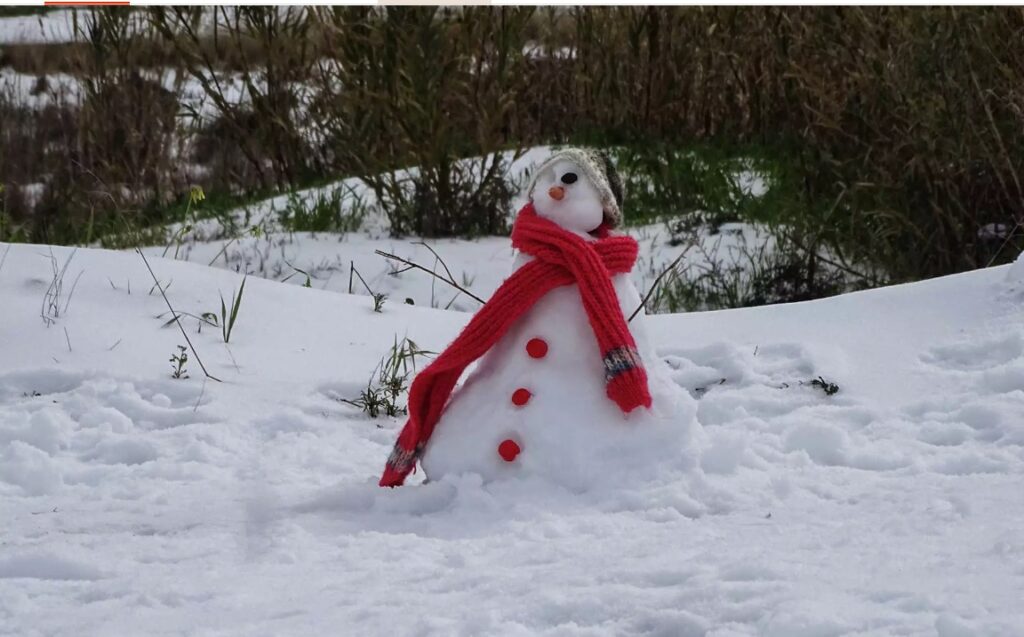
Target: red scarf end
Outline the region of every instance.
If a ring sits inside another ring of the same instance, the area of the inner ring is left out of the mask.
[[[379,482],[379,486],[384,487],[396,487],[402,485],[407,474],[404,474],[397,471],[390,467],[386,467],[385,471]]]
[[[623,413],[627,413],[640,406],[650,408],[652,404],[652,399],[648,389],[646,371],[641,367],[637,367],[620,372],[606,384],[606,395],[617,404]]]
[[[385,470],[379,482],[380,487],[394,487],[401,486],[408,474],[415,471],[416,463],[422,451],[423,443],[416,445],[411,449],[403,447],[401,436],[394,446],[385,466]],[[410,431],[408,423],[402,433]]]

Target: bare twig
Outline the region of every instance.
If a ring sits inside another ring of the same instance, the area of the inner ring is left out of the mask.
[[[829,258],[822,255],[818,252],[809,249],[788,232],[779,228],[778,231],[784,238],[792,243],[799,249],[805,253],[810,254],[821,261],[838,269],[868,282],[874,287],[881,286],[884,282],[876,277],[856,270],[835,260]]]
[[[365,280],[357,270],[356,271],[353,266],[352,270],[355,274],[355,275],[363,285],[366,290],[371,296],[375,296],[374,291],[370,288]]]
[[[64,331],[69,352],[70,354],[72,351],[72,346],[71,348],[70,338],[66,326],[64,326],[63,329]]]
[[[154,285],[160,292],[165,302],[188,345],[206,377],[221,383],[220,379],[210,374],[207,370],[178,317],[178,313],[174,309],[164,291],[144,254],[140,248],[136,248],[136,252],[141,256],[146,266],[154,281]]]
[[[203,397],[205,393],[205,387],[208,379],[204,378],[200,393],[195,404],[193,408],[193,414],[197,411]]]
[[[417,269],[425,272],[458,290],[484,305],[485,301],[462,286],[457,283],[453,278],[447,278],[421,265],[396,255],[379,250],[375,250],[375,253],[385,258],[397,261],[406,265],[407,267],[397,272],[403,272],[413,269]],[[447,266],[445,266],[446,273],[448,271]],[[448,272],[449,277],[452,275]]]
[[[230,245],[238,239],[238,237],[234,237],[225,243],[218,253],[213,257],[208,264],[208,266],[212,266],[221,255],[225,254],[225,258],[226,264],[228,264],[227,257],[225,253],[227,249]]]
[[[152,286],[147,295],[151,296],[153,291],[159,288],[162,292],[169,288],[174,283],[172,278],[166,286],[162,286],[157,282],[154,283],[154,286]]]
[[[81,277],[84,273],[84,270],[80,271],[73,284],[70,292],[65,300],[64,309],[63,307],[62,313],[66,314],[69,305],[72,297],[76,288]]]
[[[242,372],[241,371],[226,341],[224,346],[231,360],[233,365],[238,373]]]
[[[381,312],[388,294],[375,292],[371,289],[359,272],[352,265],[352,270],[363,285],[367,292],[373,300],[374,307],[373,308],[374,312]]]
[[[163,327],[168,326],[176,321],[181,316],[192,318],[201,324],[204,324],[214,328],[219,327],[219,324],[204,317],[195,315],[187,312],[180,312],[164,323]],[[165,312],[157,315],[157,318],[162,318],[169,313]]]
[[[438,263],[440,262],[446,273],[450,281],[454,281],[454,277],[445,262],[437,252],[430,246],[424,242],[413,242],[414,245],[421,245],[429,250],[435,257]]]
[[[77,248],[70,253],[63,266],[60,267],[51,247],[49,254],[52,272],[52,279],[43,298],[40,315],[47,327],[52,324],[66,312],[75,288],[84,271],[80,271],[72,287],[70,294],[63,299],[63,308],[61,307],[64,290],[64,278],[69,267],[71,261],[77,252]]]
[[[12,244],[8,244],[6,250],[5,250],[2,258],[0,258],[0,269],[1,271],[5,262],[9,252],[12,246]]]
[[[637,308],[629,316],[628,321],[632,321],[642,309],[646,308],[646,304],[658,286],[663,277],[675,268],[686,255],[689,251],[692,244],[686,247],[675,260],[672,261],[669,266],[664,269],[655,279]]]

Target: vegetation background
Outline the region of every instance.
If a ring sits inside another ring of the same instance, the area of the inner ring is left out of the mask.
[[[27,104],[10,81],[0,86],[0,241],[86,244],[118,237],[126,244],[164,241],[166,224],[186,218],[195,184],[207,193],[202,214],[220,214],[257,197],[357,175],[371,185],[395,235],[467,237],[505,232],[511,192],[499,157],[468,164],[459,160],[541,144],[590,144],[610,149],[631,180],[631,221],[666,219],[678,229],[739,219],[769,226],[786,257],[767,268],[768,292],[715,302],[719,306],[812,298],[846,289],[948,274],[1012,260],[1023,246],[1024,192],[1019,171],[1024,157],[1024,10],[1017,8],[634,7],[576,8],[155,7],[76,11],[73,41],[0,45],[0,71],[35,77],[30,96],[45,99],[43,107]],[[752,163],[772,177],[772,188],[763,199],[737,198],[724,175]],[[341,230],[338,214],[299,211],[296,229]],[[417,166],[411,185],[394,178],[394,169]]]

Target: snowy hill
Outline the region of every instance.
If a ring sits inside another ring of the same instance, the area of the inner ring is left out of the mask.
[[[65,248],[0,243],[0,634],[781,635],[1019,635],[1024,629],[1024,498],[1024,264],[792,305],[649,318],[652,334],[679,383],[697,397],[705,439],[698,473],[629,488],[572,493],[534,482],[483,483],[471,476],[385,491],[375,485],[401,420],[368,418],[338,397],[354,397],[397,337],[436,352],[454,336],[470,315],[390,302],[377,314],[370,299],[249,277],[229,345],[217,328],[183,320],[202,361],[221,382],[205,382],[197,360],[187,361],[188,379],[172,379],[170,358],[184,342],[138,254],[96,250]],[[238,273],[148,255],[178,312],[216,314],[243,282]],[[60,299],[53,299],[54,268],[67,263]]]
[[[455,238],[424,241],[413,237],[391,239],[390,222],[369,186],[361,178],[353,177],[261,200],[231,211],[227,219],[201,218],[188,225],[174,224],[168,228],[168,242],[143,248],[148,256],[166,256],[292,284],[352,294],[368,294],[367,287],[375,293],[386,294],[392,302],[473,312],[481,306],[476,300],[417,271],[396,274],[405,265],[375,253],[379,250],[413,262],[439,273],[449,272],[463,288],[483,299],[489,298],[513,267],[514,254],[507,236],[484,236],[469,240]],[[626,226],[621,230],[636,239],[641,250],[631,277],[638,289],[646,290],[672,263],[689,280],[709,270],[750,272],[752,261],[768,263],[777,241],[767,229],[746,221],[701,225],[692,235],[672,230],[672,216],[659,221]],[[309,211],[322,205],[344,216],[352,215],[359,230],[348,232],[294,232],[283,226],[281,216],[291,207]],[[522,191],[535,167],[552,153],[554,146],[535,146],[519,154],[509,151],[500,153],[502,162],[507,162],[506,179],[518,189],[511,201],[509,222],[528,200]],[[767,176],[746,168],[729,175],[744,196],[761,197],[768,191]],[[461,160],[471,176],[480,170],[481,157]],[[398,179],[407,179],[417,168],[395,171]],[[663,311],[656,296],[648,307]],[[353,277],[353,268],[365,282]]]

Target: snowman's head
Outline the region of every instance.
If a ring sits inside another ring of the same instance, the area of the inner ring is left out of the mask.
[[[583,234],[593,232],[603,225],[609,229],[618,226],[622,221],[621,205],[623,198],[623,190],[621,180],[611,160],[606,154],[589,149],[567,148],[556,152],[538,167],[528,188],[528,193],[538,215],[551,220],[568,230]]]
[[[568,230],[580,233],[588,233],[599,228],[604,218],[604,209],[600,193],[581,168],[570,160],[559,160],[546,167],[537,175],[533,195],[533,203],[538,215],[547,218]]]

